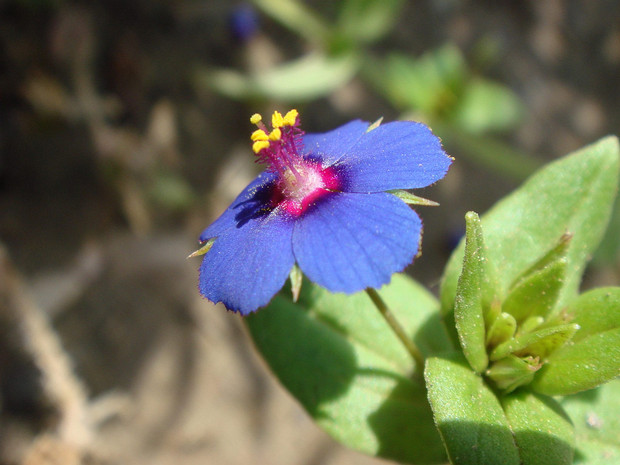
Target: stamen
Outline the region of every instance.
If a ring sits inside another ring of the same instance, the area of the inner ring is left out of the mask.
[[[255,124],[259,123],[262,119],[262,117],[260,114],[256,113],[250,117],[250,120],[251,124]]]
[[[286,113],[286,114],[283,119],[283,121],[284,125],[293,126],[295,125],[298,115],[298,111],[295,109],[293,109]]]
[[[271,145],[268,141],[264,140],[260,140],[253,143],[252,148],[255,154],[257,154],[262,150],[267,148]]]
[[[264,130],[260,129],[256,129],[251,135],[251,140],[254,141],[265,141],[269,139],[269,137]]]
[[[269,135],[269,140],[274,141],[278,141],[281,139],[282,133],[280,129],[279,128],[275,128]]]
[[[282,115],[278,111],[274,111],[273,115],[272,116],[272,125],[273,129],[282,127],[284,124],[284,119]]]

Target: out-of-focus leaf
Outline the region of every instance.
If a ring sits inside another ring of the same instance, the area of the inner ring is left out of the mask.
[[[417,59],[402,55],[394,54],[390,56],[380,74],[375,76],[375,80],[380,80],[379,85],[383,88],[392,103],[403,110],[416,110],[428,117],[436,115],[455,104],[464,82],[466,74],[466,66],[462,55],[456,47],[449,45],[428,53]]]
[[[284,101],[306,101],[327,95],[348,82],[354,75],[358,67],[358,61],[356,57],[350,54],[331,57],[315,53],[255,75],[244,75],[232,70],[202,70],[197,73],[197,85],[210,88],[233,99],[244,100],[256,98],[273,99]]]
[[[566,311],[567,315],[574,316],[573,323],[581,326],[570,343],[550,356],[548,362],[536,375],[531,387],[536,391],[551,395],[566,395],[593,388],[603,383],[620,376],[620,287],[598,289],[585,293],[570,304]]]
[[[445,445],[452,464],[475,465],[487,465],[491,464],[520,465],[519,454],[513,438],[510,426],[498,399],[481,378],[472,371],[460,353],[443,357],[431,357],[426,361],[425,376],[429,399],[433,410],[435,421]]]
[[[576,449],[574,463],[580,465],[608,465],[620,463],[620,414],[620,380],[614,380],[596,389],[563,398],[561,404],[572,420],[575,429],[576,443]]]
[[[392,29],[403,4],[403,0],[345,0],[342,6],[338,26],[339,32],[348,38],[356,42],[372,42],[379,39]]]
[[[268,15],[308,41],[312,43],[317,43],[323,45],[327,43],[330,32],[327,24],[301,1],[297,0],[252,0],[252,3]]]
[[[504,131],[514,128],[521,120],[524,113],[523,105],[511,89],[501,84],[486,80],[476,78],[470,80],[465,87],[455,107],[450,119],[453,124],[471,133],[478,134],[493,131]]]
[[[567,265],[564,283],[558,297],[557,307],[565,305],[576,296],[585,264],[600,241],[608,221],[618,182],[618,140],[614,137],[607,137],[598,142],[562,159],[550,164],[535,174],[521,187],[493,207],[482,219],[489,260],[496,265],[500,293],[504,295],[512,283],[557,244],[558,239],[568,232],[573,234],[567,253]],[[461,271],[465,246],[462,242],[450,259],[445,272],[441,288],[442,312],[449,321],[452,317],[458,280]]]
[[[551,398],[530,393],[526,391],[521,391],[502,398],[502,404],[519,450],[522,465],[570,465],[573,459],[574,439],[574,430],[569,418],[558,403]]]
[[[245,319],[256,346],[281,382],[324,430],[349,447],[371,454],[405,463],[445,463],[445,452],[433,423],[432,414],[421,379],[415,380],[415,363],[364,292],[352,295],[332,294],[313,284],[304,282],[298,304],[293,304],[287,292],[278,295],[269,306]],[[391,283],[378,291],[393,313],[424,354],[450,350],[451,346],[437,313],[438,301],[422,287],[404,275],[395,275]]]

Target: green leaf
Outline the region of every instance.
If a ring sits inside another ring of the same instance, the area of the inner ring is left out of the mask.
[[[511,353],[518,355],[524,354],[539,357],[542,361],[550,354],[570,340],[578,329],[577,324],[571,323],[572,324],[555,325],[532,331],[532,332],[520,334],[508,341],[499,345],[493,349],[489,357],[493,361],[499,360]]]
[[[502,311],[510,314],[515,317],[518,323],[523,322],[526,318],[539,316],[546,317],[554,307],[563,284],[567,263],[565,258],[561,258],[542,269],[531,274],[517,284],[510,292],[502,304]]]
[[[241,100],[256,98],[271,99],[286,101],[306,101],[327,95],[348,82],[354,75],[358,68],[358,61],[352,53],[330,58],[320,53],[314,53],[254,75],[245,75],[233,70],[202,70],[197,73],[196,82],[198,86],[211,88],[228,97]]]
[[[568,465],[572,464],[574,445],[574,430],[569,418],[560,405],[552,398],[530,393],[526,391],[521,391],[502,398],[502,405],[512,429],[523,465]]]
[[[462,272],[457,285],[455,305],[455,321],[461,346],[466,357],[474,371],[481,373],[486,369],[488,362],[486,346],[485,314],[495,297],[493,286],[494,277],[490,275],[490,268],[486,255],[482,231],[478,214],[469,211],[466,215],[466,236],[465,253]]]
[[[302,405],[321,427],[339,441],[354,449],[405,463],[441,463],[445,461],[445,453],[433,422],[424,387],[414,376],[416,367],[413,361],[365,293],[350,295],[332,294],[316,285],[304,282],[298,304],[293,304],[285,291],[276,297],[269,306],[245,319],[257,348],[281,382]],[[378,291],[395,316],[423,353],[428,354],[450,349],[450,343],[438,316],[436,299],[421,286],[404,275],[394,275],[391,284]]]
[[[566,395],[593,388],[603,383],[620,376],[620,287],[597,289],[587,292],[575,300],[566,310],[567,316],[574,316],[573,323],[580,326],[571,342],[550,356],[548,362],[537,374],[532,385],[532,389],[550,395]]]
[[[608,465],[620,463],[620,380],[614,380],[594,390],[588,391],[562,399],[561,404],[571,418],[574,425],[577,446],[574,463],[586,465]]]
[[[560,308],[576,296],[585,264],[600,241],[608,221],[611,207],[616,193],[618,180],[618,140],[614,137],[607,137],[592,145],[546,166],[530,178],[524,185],[495,205],[482,219],[489,261],[493,262],[497,269],[500,294],[505,295],[513,282],[557,244],[557,239],[567,232],[573,235],[567,254],[566,276],[556,304]],[[452,256],[444,274],[441,290],[442,312],[449,321],[452,317],[458,279],[461,272],[464,250],[463,242]]]
[[[442,358],[432,357],[426,361],[425,376],[429,399],[434,414],[435,422],[440,432],[452,464],[475,465],[501,464],[505,465],[520,464],[519,456],[508,421],[498,399],[478,375],[472,372],[461,354],[453,354]]]
[[[515,94],[507,87],[501,84],[482,79],[476,78],[468,82],[461,97],[450,118],[451,122],[467,132],[478,134],[493,131],[503,131],[514,128],[521,121],[524,111],[523,106]]]
[[[340,17],[338,23],[338,28],[342,34],[356,42],[372,42],[377,40],[390,31],[396,21],[402,6],[403,0],[347,0],[343,2]]]
[[[620,197],[616,199],[616,200],[609,226],[605,235],[602,240],[600,245],[595,254],[593,261],[599,265],[612,265],[612,266],[620,260]]]

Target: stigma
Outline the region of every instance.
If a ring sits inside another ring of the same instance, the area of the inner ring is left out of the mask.
[[[259,113],[251,116],[250,122],[258,127],[251,135],[252,147],[258,162],[265,164],[268,170],[276,174],[278,178],[273,196],[274,207],[281,207],[293,216],[299,216],[318,201],[321,197],[339,189],[341,184],[335,171],[308,157],[309,154],[304,153],[303,138],[304,133],[300,126],[299,112],[293,108],[284,115],[277,111],[272,114],[270,130]]]

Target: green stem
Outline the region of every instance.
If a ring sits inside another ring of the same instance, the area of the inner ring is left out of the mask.
[[[419,369],[423,369],[424,365],[424,357],[412,339],[409,338],[403,328],[391,312],[384,301],[375,289],[367,287],[366,292],[387,323],[412,357]]]

